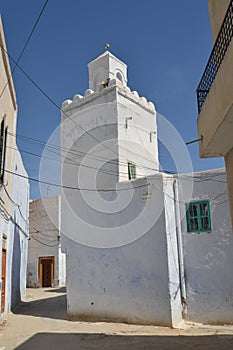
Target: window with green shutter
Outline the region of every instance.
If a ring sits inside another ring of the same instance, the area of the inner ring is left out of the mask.
[[[210,209],[210,205],[208,200],[204,200],[202,201],[191,202],[187,204],[186,203],[186,208],[187,228],[188,232],[207,232],[211,231],[211,222]]]
[[[128,176],[129,180],[134,179],[136,179],[136,164],[132,163],[133,162],[128,162]]]

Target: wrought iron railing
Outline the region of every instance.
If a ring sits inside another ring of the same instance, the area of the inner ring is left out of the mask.
[[[219,68],[220,67],[233,36],[233,0],[231,0],[225,16],[213,48],[207,64],[204,72],[201,79],[196,91],[197,92],[198,114],[201,110],[212,85]]]

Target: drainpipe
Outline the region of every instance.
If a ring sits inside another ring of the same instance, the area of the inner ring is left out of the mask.
[[[178,255],[179,273],[180,285],[181,297],[181,301],[183,308],[183,317],[187,313],[186,294],[185,278],[184,271],[184,260],[183,251],[182,240],[181,221],[180,214],[179,201],[178,186],[177,179],[174,179],[173,187],[174,193],[174,205],[175,209],[176,229],[177,243]]]

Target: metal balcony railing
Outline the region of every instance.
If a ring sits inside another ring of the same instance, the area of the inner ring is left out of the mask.
[[[219,68],[220,67],[233,36],[233,0],[231,0],[219,32],[214,45],[204,72],[201,79],[196,91],[197,94],[198,112],[199,114],[201,110],[212,85]]]

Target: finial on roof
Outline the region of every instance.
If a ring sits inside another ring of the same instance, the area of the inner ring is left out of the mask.
[[[105,45],[105,49],[107,52],[110,47],[110,44],[108,43],[106,43]]]

